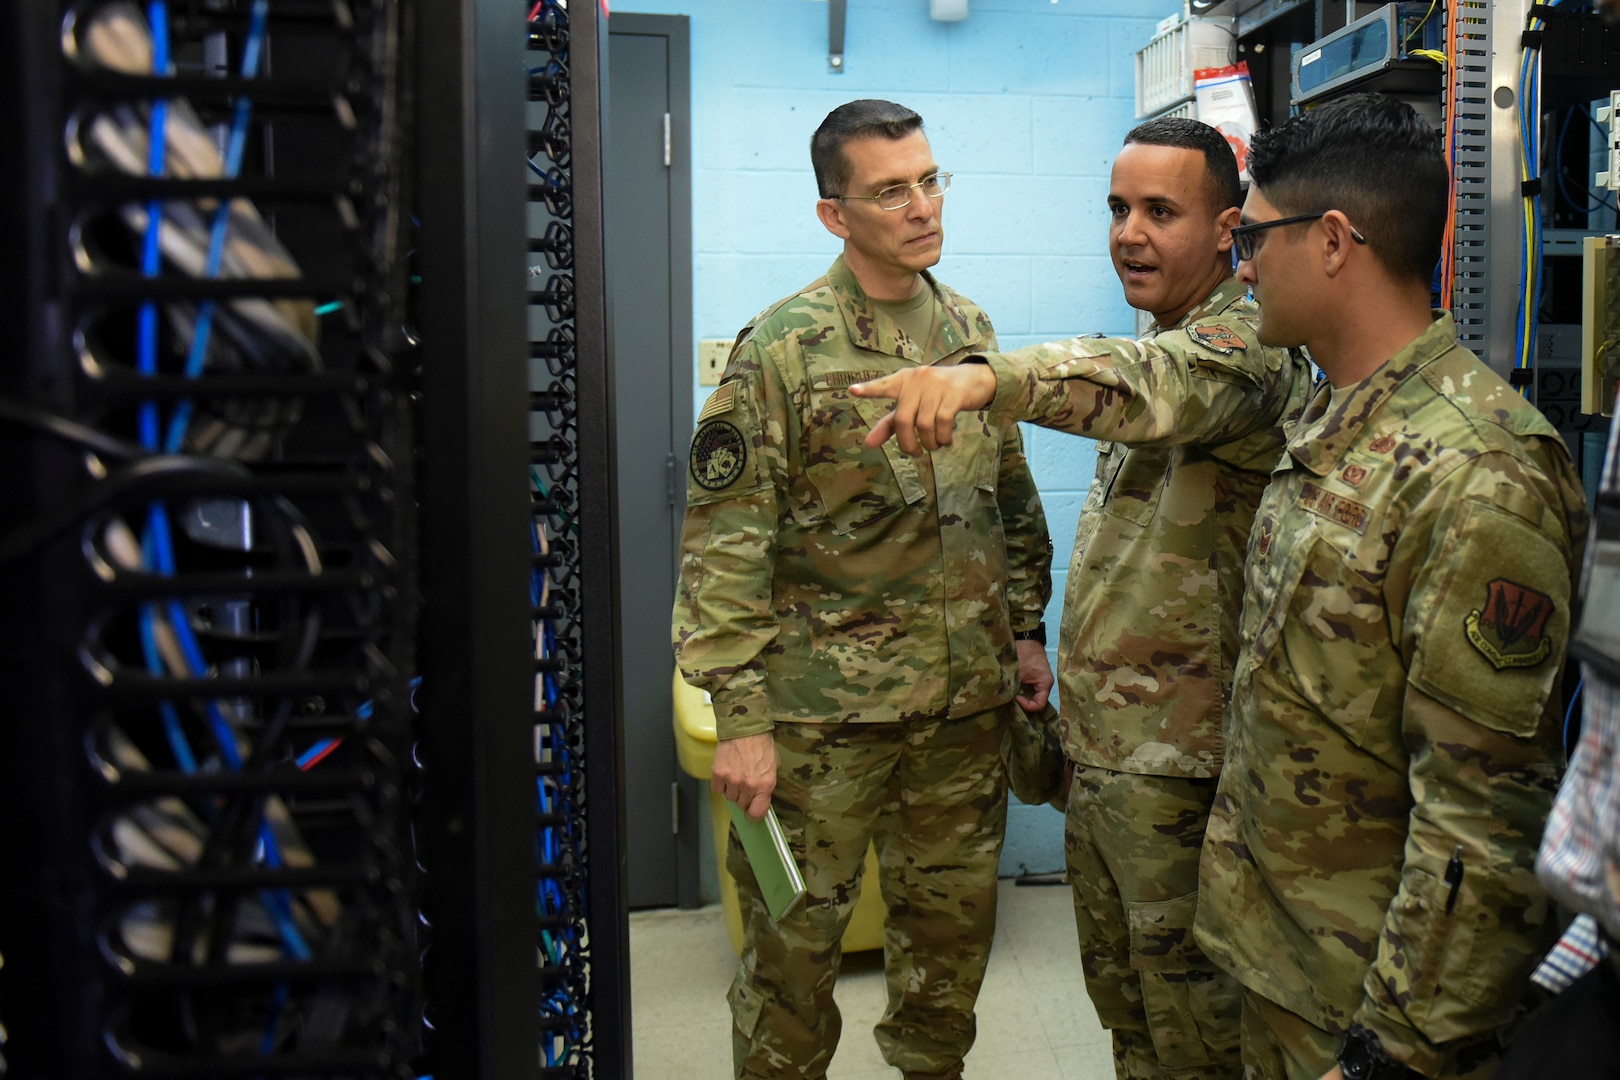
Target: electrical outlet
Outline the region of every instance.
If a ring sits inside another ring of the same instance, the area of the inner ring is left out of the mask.
[[[730,339],[701,339],[698,344],[698,385],[703,386],[718,386],[729,357],[734,342]]]

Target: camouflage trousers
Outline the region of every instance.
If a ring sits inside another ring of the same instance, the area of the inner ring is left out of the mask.
[[[909,1074],[951,1074],[975,1040],[975,1004],[989,956],[995,924],[998,863],[1006,826],[1006,785],[1002,755],[1009,706],[968,718],[873,724],[778,724],[774,730],[780,761],[773,804],[805,877],[807,899],[778,924],[770,918],[733,829],[727,864],[736,881],[745,927],[741,967],[728,995],[733,1015],[734,1064],[738,1078],[824,1077],[839,1039],[842,1021],[832,993],[841,963],[841,938],[858,898],[866,849],[875,843],[885,906],[886,1013],[873,1030],[885,1061]]]
[[[1137,775],[1077,764],[1068,797],[1065,835],[1084,978],[1101,1023],[1111,1031],[1118,1080],[1235,1078],[1241,1075],[1239,1048],[1240,986],[1205,957],[1192,939],[1203,832],[1218,780]]]
[[[1245,1080],[1317,1080],[1335,1066],[1343,1033],[1328,1032],[1246,988],[1242,993],[1241,1048]],[[1489,1080],[1496,1072],[1501,1056],[1501,1045],[1495,1037],[1488,1035],[1454,1056],[1451,1064],[1436,1080]]]

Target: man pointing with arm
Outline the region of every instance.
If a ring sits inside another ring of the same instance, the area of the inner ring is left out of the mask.
[[[1242,1061],[1258,1080],[1488,1077],[1519,1014],[1531,967],[1554,935],[1551,907],[1531,868],[1560,769],[1558,682],[1569,629],[1574,570],[1587,522],[1581,489],[1560,436],[1509,384],[1461,347],[1450,314],[1429,310],[1430,282],[1446,221],[1447,171],[1438,136],[1409,106],[1381,95],[1357,94],[1332,102],[1254,138],[1243,225],[1234,231],[1240,275],[1260,301],[1262,342],[1306,346],[1326,377],[1290,434],[1251,533],[1226,766],[1211,813],[1201,870],[1197,942],[1244,985]],[[995,400],[992,415],[1048,417],[1063,424],[1096,422],[1064,410],[1059,382],[1069,365],[990,358],[990,371],[886,389],[901,396],[891,424],[904,446],[950,440],[950,412]],[[1134,428],[1170,430],[1207,419],[1169,380],[1148,393]],[[1136,392],[1102,405],[1130,413]]]
[[[1154,323],[1143,340],[1087,338],[1013,354],[1071,374],[1049,382],[1055,400],[1035,411],[1055,426],[1100,439],[1096,475],[1079,521],[1067,581],[1058,647],[1062,742],[1074,769],[1066,807],[1066,848],[1085,983],[1100,1020],[1111,1031],[1118,1079],[1235,1080],[1239,1075],[1239,985],[1216,967],[1193,942],[1201,847],[1224,756],[1222,721],[1237,652],[1243,554],[1260,496],[1283,446],[1281,421],[1303,405],[1308,370],[1300,357],[1258,343],[1256,308],[1232,273],[1231,236],[1243,201],[1236,160],[1225,138],[1211,126],[1189,119],[1159,119],[1132,129],[1113,165],[1108,196],[1110,254],[1130,304],[1153,313]],[[969,364],[944,379],[908,380],[926,389],[921,401],[901,397],[906,418],[987,404],[995,395],[995,367]],[[1155,385],[1184,387],[1188,422],[1170,431],[1146,404]],[[919,433],[937,443],[952,436],[952,427],[942,422]],[[1191,424],[1196,407],[1204,410],[1202,429]]]

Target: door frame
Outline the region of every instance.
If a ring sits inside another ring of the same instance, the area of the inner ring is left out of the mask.
[[[667,168],[669,204],[668,267],[670,294],[669,336],[672,362],[670,409],[673,514],[677,536],[685,508],[685,487],[680,478],[693,423],[694,342],[693,331],[693,277],[690,16],[622,12],[612,14],[607,22],[610,54],[613,35],[665,37],[668,62],[667,106],[670,117],[669,164]],[[706,786],[682,772],[672,753],[670,765],[675,780],[677,827],[674,835],[677,903],[680,908],[695,908],[701,904],[700,881],[701,845],[709,833]],[[668,558],[676,579],[679,573],[678,545],[672,545]],[[637,669],[620,657],[621,680]],[[628,829],[628,822],[621,822],[621,836]],[[627,739],[624,752],[632,752]]]

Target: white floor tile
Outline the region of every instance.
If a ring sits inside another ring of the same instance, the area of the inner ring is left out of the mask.
[[[1083,987],[1068,887],[1017,887],[1009,880],[1001,883],[997,938],[979,1004],[977,1043],[965,1061],[969,1080],[1112,1080],[1108,1034],[1098,1023]],[[635,1080],[723,1080],[730,1075],[730,1019],[724,995],[736,968],[718,907],[689,912],[667,911],[640,913],[631,916],[632,1018],[635,1042]],[[865,952],[848,956],[835,994],[843,1020],[843,1036],[828,1075],[829,1080],[898,1080],[899,1073],[883,1064],[870,1030],[883,1013],[886,999],[880,952]]]

